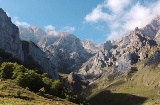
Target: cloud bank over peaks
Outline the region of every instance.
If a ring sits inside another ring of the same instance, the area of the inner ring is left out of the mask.
[[[66,32],[71,33],[75,31],[75,27],[71,26],[65,26],[61,28],[60,31],[62,32]],[[54,31],[52,30],[56,31],[56,28],[55,27],[51,25],[48,25],[44,27],[45,29],[45,31]]]
[[[62,28],[61,31],[66,32],[67,32],[71,33],[75,31],[75,27],[70,26],[66,26]]]
[[[101,21],[104,21],[109,27],[110,33],[105,36],[107,36],[107,40],[114,40],[119,38],[127,32],[131,30],[135,29],[135,27],[139,27],[139,28],[143,27],[148,24],[151,20],[157,16],[159,16],[160,14],[159,9],[160,11],[160,0],[158,0],[154,2],[153,1],[151,2],[148,0],[148,2],[147,4],[143,4],[137,0],[106,0],[102,3],[97,5],[90,13],[86,15],[85,20],[86,22],[91,23],[97,23]]]
[[[44,27],[45,29],[45,31],[54,30],[55,30],[55,27],[51,25],[48,25]]]
[[[31,26],[29,23],[25,22],[19,21],[19,17],[13,17],[12,22],[16,24],[18,26],[20,26],[26,28]]]

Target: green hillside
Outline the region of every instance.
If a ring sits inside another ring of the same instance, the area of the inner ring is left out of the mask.
[[[46,95],[46,98],[45,98],[34,93],[28,90],[18,86],[11,80],[0,79],[0,105],[77,105],[75,104],[70,102],[64,99],[58,98],[50,95]]]
[[[157,62],[151,65],[147,66],[143,68],[143,65],[145,61],[142,61],[132,66],[138,69],[138,71],[134,73],[129,73],[126,75],[117,76],[117,78],[113,79],[114,75],[110,75],[102,77],[83,91],[82,94],[86,96],[90,101],[93,105],[156,105],[160,105],[160,69],[158,66],[159,62]],[[107,77],[107,81],[106,79]]]
[[[70,90],[63,86],[63,84],[59,81],[61,80],[55,80],[51,78],[48,74],[40,72],[37,68],[37,65],[31,66],[33,65],[28,65],[26,66],[25,64],[17,63],[18,60],[12,57],[13,56],[7,53],[2,50],[0,50],[0,105],[42,105],[46,104],[47,105],[73,105],[77,104],[88,105],[83,98],[74,93]],[[34,64],[34,62],[33,61],[29,62]]]

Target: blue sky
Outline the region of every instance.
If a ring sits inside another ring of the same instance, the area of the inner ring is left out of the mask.
[[[16,24],[26,26],[35,25],[43,29],[45,29],[44,27],[49,25],[54,27],[59,31],[67,31],[74,34],[75,35],[82,40],[87,38],[91,40],[95,43],[102,43],[106,41],[107,40],[112,40],[116,39],[120,37],[126,32],[133,29],[135,26],[141,27],[145,26],[156,14],[160,14],[156,10],[160,9],[160,0],[0,0],[0,7],[4,9]]]

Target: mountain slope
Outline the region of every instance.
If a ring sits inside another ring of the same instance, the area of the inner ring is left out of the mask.
[[[36,65],[31,63],[36,62],[41,69],[42,72],[45,73],[46,73],[52,77],[52,78],[57,79],[59,78],[58,73],[54,66],[50,61],[49,58],[47,58],[46,54],[36,45],[32,42],[22,41],[22,46],[24,53],[24,58],[25,64],[30,65],[28,66],[34,65]]]
[[[114,71],[119,72],[124,72],[131,69],[131,66],[135,63],[136,63],[140,60],[146,59],[148,57],[147,52],[148,51],[153,47],[157,46],[157,45],[156,41],[150,39],[143,34],[141,32],[139,29],[135,29],[135,30],[131,32],[127,35],[123,37],[119,40],[112,42],[106,42],[104,45],[104,49],[100,50],[91,58],[85,63],[84,63],[82,67],[79,71],[79,75],[80,74],[83,76],[88,76],[92,75],[91,77],[93,78],[97,76],[97,75],[101,75],[105,72],[106,72],[105,68],[108,67],[112,68]]]

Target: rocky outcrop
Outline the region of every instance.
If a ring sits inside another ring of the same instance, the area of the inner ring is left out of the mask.
[[[79,70],[78,74],[82,75],[83,76],[87,79],[88,78],[93,78],[98,76],[102,74],[102,69],[107,66],[109,66],[111,62],[109,62],[109,59],[112,59],[112,57],[110,53],[106,50],[104,51],[99,51],[96,55],[91,58],[85,63],[83,64],[81,69]]]
[[[24,57],[22,49],[22,44],[19,37],[19,32],[18,27],[11,22],[11,18],[7,16],[5,12],[0,8],[0,38],[1,36],[0,41],[0,49],[4,50],[4,51],[9,53],[13,55],[12,56],[22,61],[22,62],[24,61]]]
[[[144,59],[148,58],[148,54],[145,54],[147,53],[142,51],[139,55],[140,60],[144,60]]]
[[[34,61],[35,62],[40,66],[42,72],[46,73],[52,77],[52,78],[57,79],[58,79],[58,73],[55,67],[51,62],[44,52],[36,45],[32,42],[23,41],[23,45],[24,57],[25,55],[24,59],[25,63],[32,62]],[[32,65],[31,63],[30,66]]]
[[[127,52],[123,54],[116,62],[116,67],[117,65],[116,70],[122,72],[123,72],[127,70],[130,70],[131,69],[132,61],[133,63],[132,57],[130,52]]]
[[[145,66],[149,65],[158,61],[159,61],[160,57],[160,51],[158,50],[154,52],[154,53],[147,61],[144,65]]]

